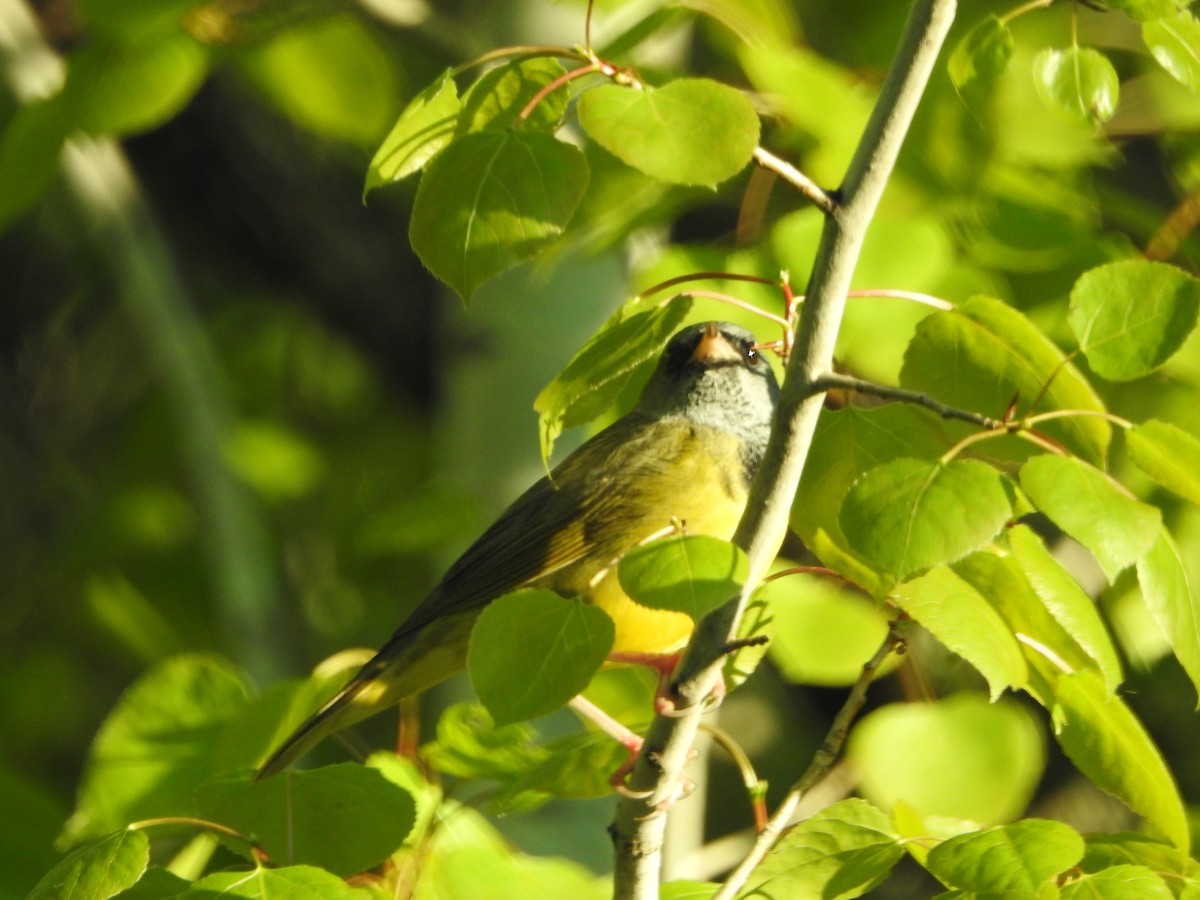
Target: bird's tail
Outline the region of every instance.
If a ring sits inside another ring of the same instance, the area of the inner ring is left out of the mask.
[[[339,692],[291,734],[257,770],[255,781],[284,770],[327,736],[388,708],[404,698],[425,690],[464,668],[469,634],[478,610],[440,617],[422,627],[402,627],[353,677]]]

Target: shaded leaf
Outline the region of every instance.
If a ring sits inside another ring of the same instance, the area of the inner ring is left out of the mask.
[[[533,255],[564,230],[587,185],[588,171],[581,151],[545,133],[485,131],[461,137],[442,150],[428,166],[417,192],[410,224],[410,242],[426,267],[468,301],[479,285]]]
[[[468,668],[474,689],[499,726],[553,712],[583,690],[612,649],[615,633],[613,622],[606,613],[578,598],[568,599],[548,590],[522,590],[504,596],[487,605],[473,628],[468,651]]]
[[[922,576],[897,586],[894,597],[896,604],[924,627],[949,649],[965,659],[980,672],[988,683],[991,696],[995,700],[1006,688],[1025,686],[1029,674],[1024,655],[1009,626],[973,585],[947,567],[938,567]]]
[[[1011,31],[1001,19],[994,15],[989,15],[973,27],[955,47],[948,64],[951,80],[959,91],[994,80],[1005,71],[1013,54],[1014,44]]]
[[[581,425],[596,418],[616,401],[637,369],[657,358],[690,310],[692,303],[690,298],[680,295],[663,305],[637,311],[644,304],[638,298],[627,303],[575,354],[567,365],[537,396],[533,406],[539,414],[539,430],[543,462],[548,462],[555,441],[564,429]]]
[[[1053,878],[1076,864],[1084,853],[1084,842],[1078,832],[1063,823],[1041,819],[1026,819],[1015,823],[949,838],[930,851],[926,861],[928,870],[945,883],[969,890],[983,892],[1016,891],[1036,892]]]
[[[1115,69],[1107,57],[1094,49],[1075,46],[1065,49],[1046,49],[1039,53],[1033,64],[1034,82],[1039,96],[1047,106],[1084,125],[1095,125],[1110,120],[1116,111],[1119,91],[1119,79]]]
[[[1057,741],[1076,767],[1098,787],[1113,795],[1146,819],[1154,831],[1170,840],[1177,847],[1185,850],[1189,845],[1189,828],[1183,804],[1162,757],[1140,722],[1119,697],[1108,694],[1102,681],[1094,672],[1078,672],[1058,679],[1053,716]]]
[[[1200,308],[1200,281],[1172,265],[1146,260],[1122,260],[1091,269],[1078,279],[1071,291],[1069,322],[1092,369],[1104,378],[1121,381],[1142,377],[1167,361],[1182,345],[1195,326]]]
[[[683,612],[695,621],[737,596],[749,573],[748,561],[743,551],[731,543],[711,536],[683,534],[662,539],[631,550],[618,562],[617,573],[622,589],[634,601],[650,608]]]
[[[50,99],[20,107],[7,122],[0,136],[0,229],[4,229],[20,216],[32,209],[58,172],[60,152],[74,125],[63,97],[59,95]]]
[[[1126,439],[1130,457],[1136,466],[1164,487],[1195,504],[1200,506],[1200,474],[1195,463],[1200,459],[1200,439],[1167,422],[1152,419],[1126,431]]]
[[[827,807],[803,822],[790,828],[751,875],[738,897],[775,898],[852,898],[860,896],[884,880],[903,854],[903,849],[888,819],[880,810],[863,800],[847,799]]]
[[[1092,552],[1110,581],[1140,557],[1155,541],[1162,517],[1157,509],[1132,498],[1100,471],[1075,458],[1044,454],[1026,462],[1020,470],[1020,485],[1032,502],[1064,531]]]
[[[145,833],[139,830],[127,830],[114,833],[76,849],[51,869],[34,888],[26,900],[105,900],[132,886],[141,878],[149,863],[149,843]]]
[[[578,103],[580,124],[597,143],[629,165],[668,183],[712,187],[736,174],[748,164],[759,139],[759,120],[750,102],[741,92],[717,82],[704,79],[679,79],[659,88],[634,89],[608,84],[585,92]]]
[[[991,540],[1008,519],[1011,509],[1001,476],[995,469],[979,461],[956,459],[949,462],[899,459],[872,470],[852,486],[843,503],[838,520],[850,546],[866,560],[900,580],[943,562],[956,560]]]
[[[253,782],[248,775],[224,775],[202,785],[197,792],[197,803],[203,817],[228,825],[244,835],[252,835],[273,861],[285,865],[314,865],[346,878],[380,863],[403,843],[415,823],[415,802],[412,795],[389,780],[378,770],[355,764],[345,763],[304,771],[289,770],[276,777]]]
[[[1060,894],[1061,900],[1173,900],[1174,896],[1167,884],[1155,871],[1142,866],[1120,865],[1070,881],[1062,887]]]
[[[422,746],[422,756],[440,772],[462,778],[488,778],[502,780],[522,774],[545,759],[548,751],[534,741],[535,733],[529,726],[517,723],[498,727],[485,708],[476,704],[460,703],[450,707],[437,719],[437,740]]]
[[[363,191],[364,196],[376,187],[401,180],[425,167],[427,163],[451,141],[460,109],[456,86],[449,69],[422,91],[410,102],[376,152],[369,165]]]
[[[1150,613],[1200,695],[1200,609],[1196,608],[1200,600],[1192,591],[1186,567],[1177,546],[1165,528],[1160,530],[1150,550],[1137,561],[1137,573],[1140,587]]]
[[[1020,312],[993,298],[974,297],[951,311],[934,313],[921,321],[905,354],[900,383],[905,387],[929,393],[945,403],[999,418],[1013,401],[1017,401],[1018,415],[1057,410],[1105,411],[1103,403],[1077,369],[1066,360],[1061,350]],[[1095,416],[1077,416],[1044,423],[1040,428],[1092,463],[1103,463],[1110,437],[1109,425]],[[1009,451],[1027,455],[1028,449],[1022,443]],[[1003,452],[1004,444],[994,441],[989,451]]]

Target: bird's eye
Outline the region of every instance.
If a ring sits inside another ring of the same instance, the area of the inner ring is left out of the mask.
[[[759,351],[753,346],[748,346],[744,352],[744,357],[747,362],[752,364],[757,362],[759,358]]]

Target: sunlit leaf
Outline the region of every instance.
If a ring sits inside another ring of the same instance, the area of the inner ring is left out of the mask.
[[[546,759],[547,751],[534,740],[535,734],[530,727],[520,723],[498,726],[484,707],[474,704],[462,703],[449,707],[437,720],[437,740],[422,746],[422,756],[440,772],[462,778],[486,778],[502,780],[521,775]]]
[[[1045,49],[1034,60],[1034,82],[1039,95],[1047,106],[1084,125],[1095,125],[1110,120],[1116,111],[1119,91],[1119,78],[1110,60],[1100,52],[1093,49],[1075,46],[1065,49]]]
[[[1020,473],[1021,487],[1037,507],[1069,535],[1091,551],[1110,580],[1138,559],[1155,542],[1162,516],[1157,509],[1131,497],[1102,472],[1073,457],[1045,454],[1025,462]]]
[[[1097,786],[1116,797],[1145,818],[1154,831],[1170,840],[1176,847],[1186,849],[1189,845],[1189,828],[1183,804],[1161,755],[1142,725],[1120,697],[1109,694],[1099,676],[1090,672],[1081,672],[1059,678],[1053,715],[1058,743],[1077,768]]]
[[[947,816],[991,824],[1009,821],[1022,813],[1042,775],[1045,757],[1039,725],[1015,702],[990,703],[982,694],[961,693],[935,702],[889,704],[870,713],[854,726],[847,749],[847,761],[860,778],[863,795],[888,810],[902,800],[924,815]]]
[[[1170,17],[1157,18],[1144,24],[1142,31],[1144,41],[1154,57],[1169,74],[1196,93],[1200,93],[1200,21],[1191,12],[1183,10]]]
[[[1018,415],[1059,410],[1104,411],[1104,404],[1076,368],[1067,361],[1062,351],[1022,313],[996,299],[976,296],[951,311],[934,313],[922,320],[905,354],[901,386],[928,393],[949,405],[999,418],[1015,400]],[[1110,437],[1110,427],[1098,417],[1085,415],[1068,417],[1039,424],[1039,429],[1060,441],[1087,460],[1098,464],[1104,460]],[[992,441],[988,452],[1004,452],[1004,442]],[[1029,453],[1022,441],[1022,446],[1007,448],[1012,453]]]
[[[999,472],[980,461],[956,459],[949,462],[900,459],[871,470],[851,488],[845,499],[839,517],[841,529],[851,547],[865,559],[900,580],[941,563],[955,560],[990,541],[1009,518],[1011,507]]]
[[[101,834],[132,821],[160,816],[195,815],[193,790],[212,773],[212,757],[225,725],[239,715],[247,702],[247,688],[242,674],[220,658],[192,655],[171,658],[149,670],[126,691],[98,731],[90,751],[75,813],[65,827],[63,840],[71,842]]]
[[[1142,377],[1163,364],[1178,351],[1195,326],[1200,308],[1200,280],[1173,266],[1146,260],[1123,260],[1094,268],[1080,277],[1071,291],[1069,322],[1092,369],[1104,378],[1121,381]]]
[[[281,900],[286,897],[295,900],[366,900],[370,896],[364,889],[352,887],[335,875],[317,867],[300,865],[281,868],[258,868],[249,872],[217,872],[197,881],[186,894],[189,900],[217,900],[221,898],[246,898],[250,900]]]
[[[839,898],[858,898],[883,880],[903,855],[903,849],[888,819],[879,809],[860,799],[848,799],[829,806],[789,830],[751,875],[740,897]]]
[[[523,121],[519,117],[526,107],[540,91],[566,72],[553,58],[535,57],[510,62],[487,72],[472,85],[462,98],[461,111],[455,131],[457,136],[484,130],[501,131],[516,127],[549,131],[559,122],[566,108],[566,90],[557,90],[543,97]]]
[[[149,842],[143,830],[117,832],[78,848],[53,867],[42,879],[28,896],[28,900],[106,900],[131,886],[141,878],[149,863]]]
[[[522,721],[554,711],[582,691],[612,649],[615,632],[612,620],[602,610],[579,599],[568,599],[548,590],[525,590],[509,594],[489,603],[472,630],[468,653],[468,668],[475,691],[498,725]]]
[[[589,175],[581,151],[544,133],[483,131],[458,138],[433,159],[423,177],[415,199],[409,235],[414,250],[435,275],[455,289],[468,302],[479,285],[533,255],[564,230],[585,189]]]
[[[1138,580],[1151,615],[1200,695],[1200,599],[1192,589],[1185,564],[1178,548],[1166,529],[1161,529],[1148,552],[1137,561]]]
[[[585,92],[578,104],[581,125],[594,140],[625,163],[669,183],[712,187],[736,174],[748,164],[759,139],[759,120],[750,102],[741,92],[717,82],[703,79],[679,79],[659,88],[634,89],[607,84]]]
[[[1200,439],[1167,422],[1152,419],[1126,431],[1126,439],[1130,457],[1134,464],[1158,483],[1195,504],[1200,506],[1200,471],[1195,464],[1200,458]]]
[[[370,162],[363,191],[364,195],[378,186],[401,180],[423,168],[452,139],[460,108],[455,82],[448,71],[418,94],[404,110]]]
[[[249,775],[220,776],[199,787],[196,800],[202,816],[229,826],[247,836],[252,835],[272,860],[285,865],[314,865],[346,878],[379,863],[401,845],[416,822],[413,796],[384,777],[377,769],[345,763],[306,771],[291,771],[259,781],[251,781]]]
[[[1151,869],[1142,866],[1120,865],[1067,882],[1062,888],[1060,894],[1061,900],[1172,900],[1175,896],[1160,875]]]
[[[940,642],[974,666],[987,681],[993,700],[1007,688],[1025,686],[1029,676],[1026,661],[1010,627],[974,586],[947,567],[938,567],[917,578],[897,586],[894,597],[896,604],[937,638]]]
[[[1041,819],[1026,819],[1015,823],[949,838],[930,851],[926,862],[930,872],[945,883],[969,890],[983,892],[1018,891],[1036,892],[1053,878],[1072,867],[1084,854],[1084,841],[1077,831],[1060,822]]]
[[[638,368],[657,358],[691,308],[691,298],[680,295],[664,305],[640,309],[644,304],[636,299],[626,304],[579,350],[566,366],[537,396],[533,406],[539,414],[539,430],[543,462],[548,461],[557,437],[564,429],[590,422],[613,404]]]
[[[1115,691],[1123,677],[1120,658],[1096,605],[1075,580],[1058,562],[1035,533],[1026,526],[1018,524],[1008,531],[1008,541],[1012,556],[1043,604],[1053,617],[1095,664],[1101,672],[1110,691]]]
[[[1146,22],[1166,16],[1172,16],[1188,5],[1189,0],[1099,0],[1103,5],[1113,9],[1119,10],[1137,21]]]
[[[662,539],[631,550],[619,562],[617,572],[622,588],[631,599],[647,607],[684,612],[696,622],[710,611],[735,598],[749,574],[748,561],[743,551],[731,543],[711,536],[685,534]]]

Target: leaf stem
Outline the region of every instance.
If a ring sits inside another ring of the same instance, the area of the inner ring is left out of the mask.
[[[740,773],[754,812],[756,832],[760,832],[766,827],[767,819],[765,801],[766,783],[759,779],[748,755],[727,731],[709,723],[701,723],[699,729],[708,733],[719,746],[728,754]]]
[[[823,393],[833,389],[843,389],[922,406],[931,410],[943,418],[968,422],[992,432],[1006,432],[1012,429],[1011,425],[997,419],[978,413],[949,406],[924,393],[876,383],[841,373],[830,372],[813,381],[810,390],[814,393]]]
[[[588,56],[578,50],[561,46],[547,45],[519,45],[510,47],[497,48],[486,52],[454,67],[450,71],[451,77],[455,77],[475,68],[497,60],[521,58],[548,57],[573,60],[582,63],[594,62]]]
[[[563,85],[576,78],[597,72],[602,71],[602,64],[598,62],[592,62],[584,66],[567,72],[543,86],[530,100],[518,115],[518,122],[524,122],[542,100]]]
[[[840,755],[851,725],[865,703],[868,689],[877,671],[887,657],[901,648],[904,642],[903,633],[909,618],[902,614],[891,622],[888,632],[873,656],[867,661],[809,766],[762,829],[751,851],[734,870],[713,896],[711,900],[730,900],[745,884],[753,870],[779,839],[804,795],[830,771]]]

